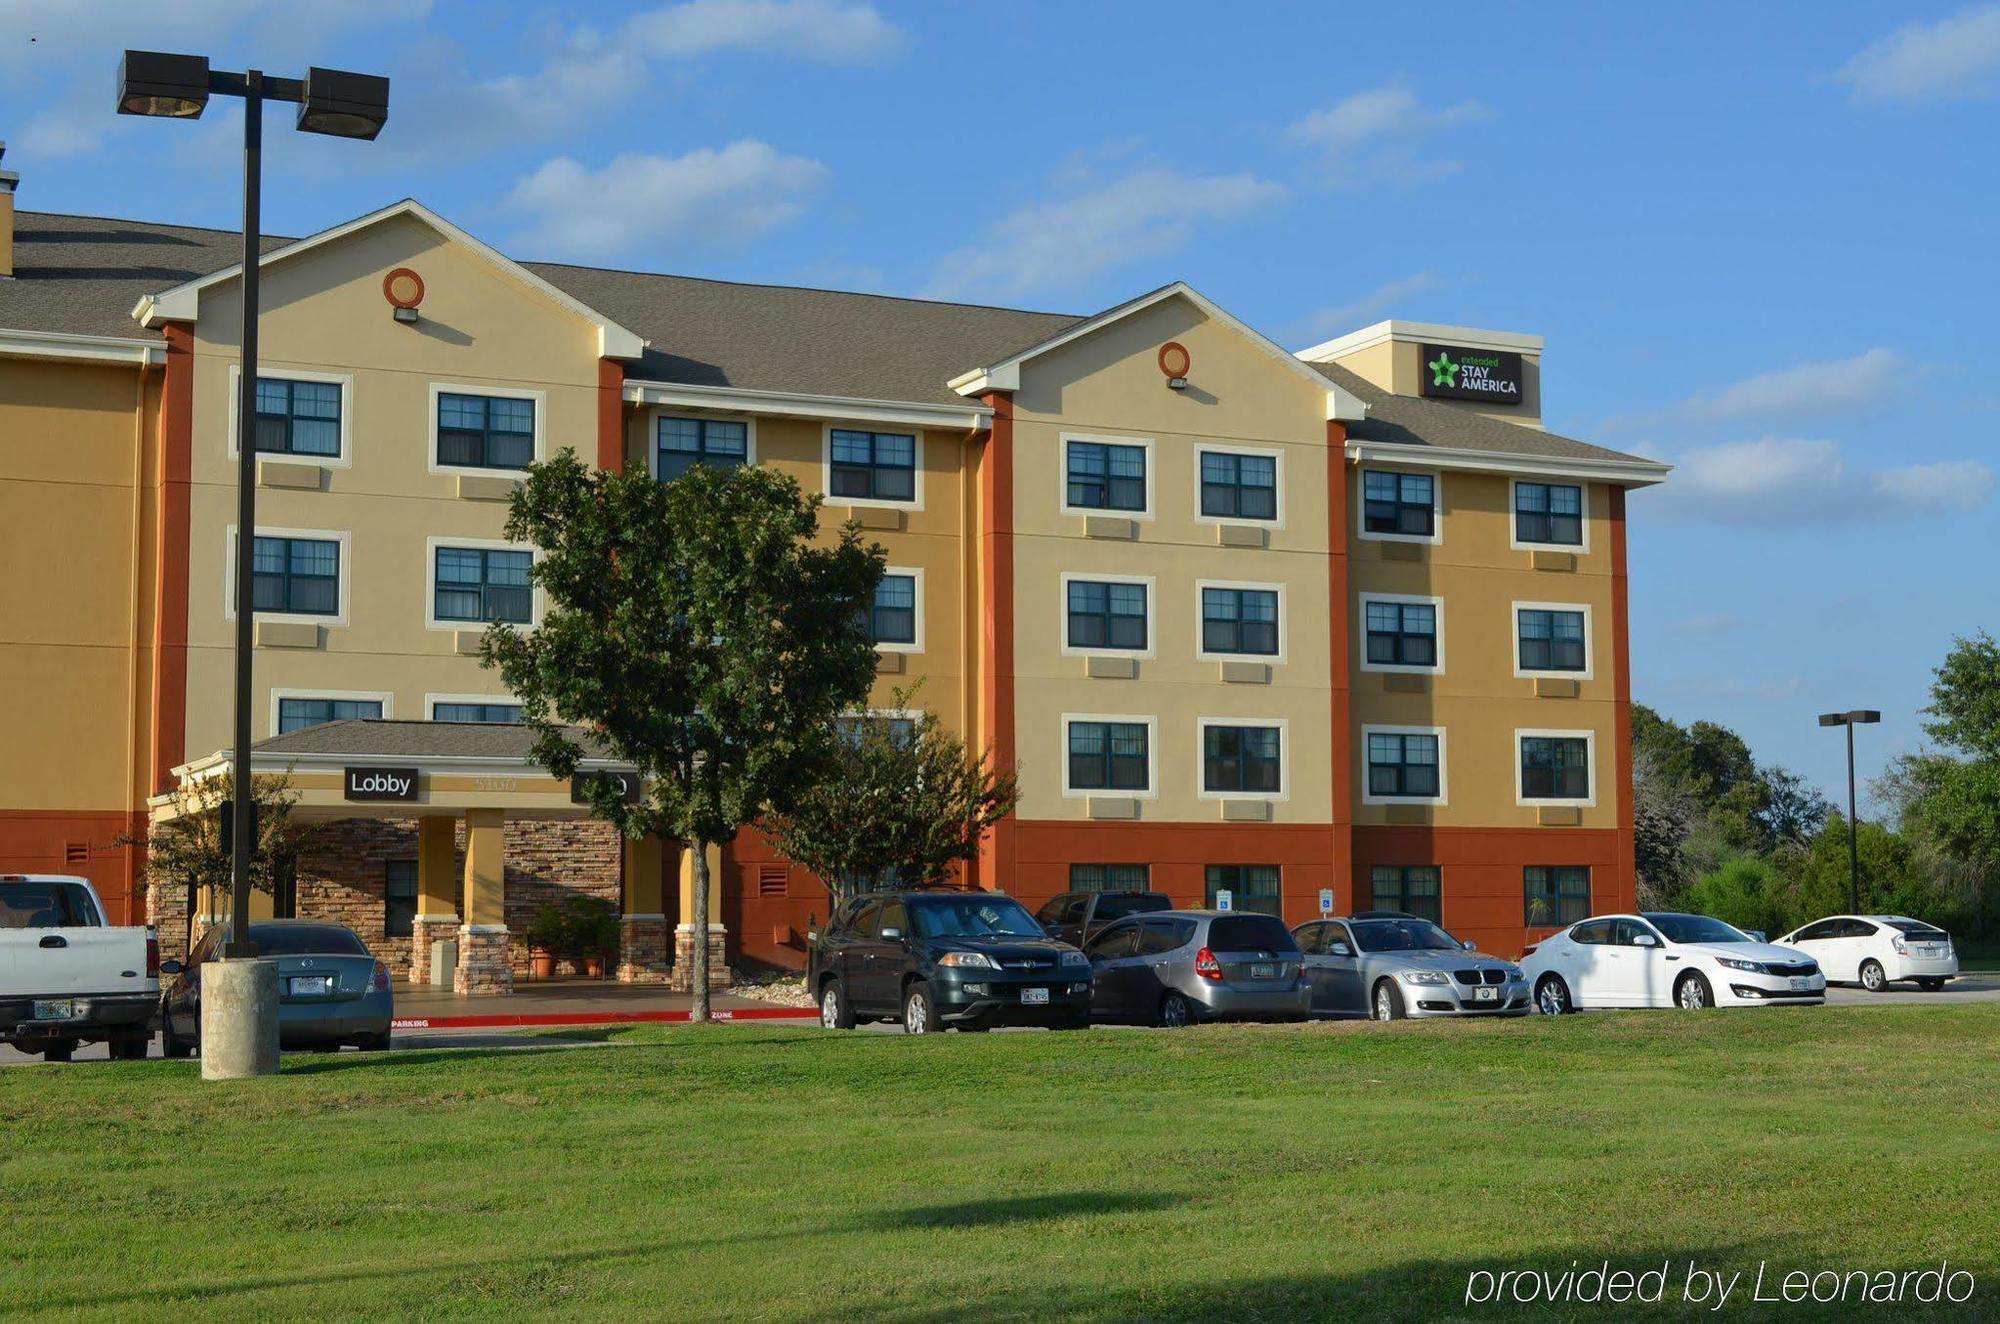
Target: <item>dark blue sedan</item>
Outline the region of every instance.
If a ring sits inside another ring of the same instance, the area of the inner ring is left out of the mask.
[[[250,924],[250,937],[260,957],[277,964],[280,1047],[337,1048],[348,1043],[367,1051],[388,1047],[394,1002],[388,966],[374,958],[358,935],[340,923],[311,920],[263,920]],[[206,964],[220,958],[229,939],[228,923],[212,928],[196,945],[185,963],[169,961],[160,964],[163,985],[161,1013],[163,1052],[166,1057],[185,1057],[199,1048],[201,972]]]

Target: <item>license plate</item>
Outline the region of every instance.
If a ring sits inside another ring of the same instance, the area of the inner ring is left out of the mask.
[[[1044,987],[1029,987],[1021,990],[1021,1000],[1024,1005],[1044,1005],[1049,1002],[1050,990]]]
[[[1793,992],[1806,992],[1810,986],[1810,982],[1808,977],[1795,976],[1789,979],[1790,987]]]
[[[1250,968],[1250,978],[1254,980],[1269,980],[1277,977],[1275,964],[1269,963],[1253,963]]]
[[[1481,987],[1476,989],[1474,995],[1475,1001],[1484,1002],[1497,1001],[1499,993],[1498,988],[1488,987]]]
[[[32,1018],[38,1020],[64,1020],[74,1018],[77,1014],[74,999],[69,999],[34,1000],[32,1007]]]
[[[325,995],[333,990],[333,977],[329,975],[293,976],[288,981],[289,990],[292,995]]]

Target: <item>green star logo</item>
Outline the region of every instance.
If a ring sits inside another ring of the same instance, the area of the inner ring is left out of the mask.
[[[1427,364],[1433,374],[1433,385],[1456,387],[1460,365],[1452,362],[1447,352],[1441,351],[1437,359]]]

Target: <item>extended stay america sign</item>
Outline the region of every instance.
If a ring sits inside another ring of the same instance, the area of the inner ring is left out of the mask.
[[[1420,386],[1422,396],[1481,401],[1494,404],[1517,405],[1523,401],[1523,357],[1517,352],[1479,350],[1450,346],[1426,344],[1421,346]]]

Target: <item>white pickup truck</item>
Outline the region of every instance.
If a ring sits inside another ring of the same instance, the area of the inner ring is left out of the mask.
[[[157,942],[147,927],[110,927],[96,891],[84,878],[58,875],[0,874],[0,1042],[54,1061],[67,1061],[81,1041],[105,1041],[116,1059],[145,1057],[159,1001]]]

